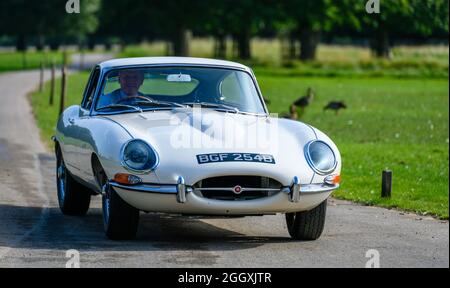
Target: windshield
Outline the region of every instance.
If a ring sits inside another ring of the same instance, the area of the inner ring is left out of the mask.
[[[102,90],[97,100],[95,109],[102,112],[133,111],[142,111],[162,108],[167,109],[197,105],[218,110],[264,114],[265,110],[251,76],[247,73],[242,71],[229,69],[200,67],[154,67],[150,68],[119,69],[108,72],[102,85]]]

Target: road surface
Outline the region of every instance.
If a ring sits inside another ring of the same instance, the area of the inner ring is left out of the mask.
[[[65,267],[68,260],[65,253],[73,248],[80,252],[80,267],[362,267],[371,259],[365,257],[368,250],[375,249],[379,252],[381,267],[449,267],[449,222],[388,209],[360,206],[346,201],[330,200],[325,231],[317,242],[298,242],[290,240],[282,215],[231,219],[203,218],[187,218],[150,214],[142,214],[136,241],[113,242],[104,237],[99,197],[95,198],[86,217],[75,217],[63,216],[58,209],[55,182],[55,160],[53,154],[42,144],[26,95],[37,87],[39,77],[36,71],[0,74],[1,100],[0,111],[0,267]]]

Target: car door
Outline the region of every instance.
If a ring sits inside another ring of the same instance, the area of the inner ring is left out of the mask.
[[[75,163],[80,172],[80,177],[87,182],[90,182],[92,174],[91,163],[91,157],[93,150],[93,136],[89,128],[89,124],[91,120],[90,111],[97,87],[100,76],[100,68],[96,67],[91,74],[90,79],[86,88],[85,91],[82,103],[79,109],[78,117],[75,118],[75,124],[77,128],[77,153]]]

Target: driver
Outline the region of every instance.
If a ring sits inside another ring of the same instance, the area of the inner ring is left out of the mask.
[[[102,107],[113,104],[117,104],[119,102],[126,105],[126,99],[139,96],[143,96],[145,94],[140,93],[138,89],[142,86],[144,79],[144,73],[138,70],[121,70],[118,75],[120,86],[121,88],[114,91],[108,94],[102,96],[99,100],[98,107]]]

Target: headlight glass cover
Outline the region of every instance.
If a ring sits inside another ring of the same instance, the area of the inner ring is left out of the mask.
[[[146,172],[155,169],[159,161],[158,156],[154,150],[150,145],[145,142],[141,140],[132,140],[127,143],[124,146],[122,154],[122,160],[125,167],[133,171],[142,172]]]
[[[308,163],[315,172],[322,175],[328,174],[334,171],[337,164],[335,155],[332,149],[329,145],[322,141],[312,141],[307,144],[305,148],[305,155]]]

